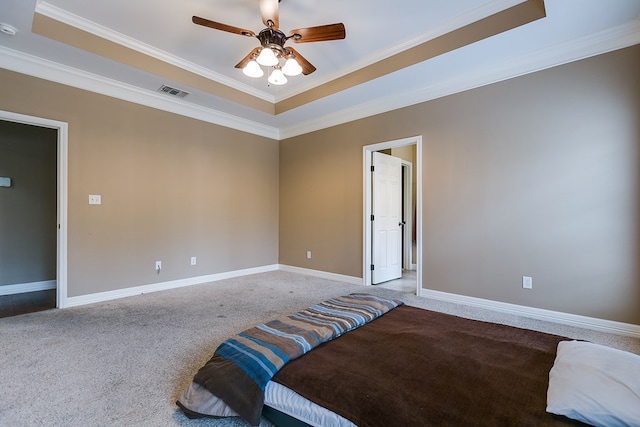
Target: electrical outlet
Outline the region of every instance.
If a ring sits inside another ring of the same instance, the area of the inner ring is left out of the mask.
[[[311,259],[312,258],[312,254],[311,251],[307,251],[306,254],[307,259]]]
[[[190,264],[193,266],[197,264],[197,259],[194,255],[192,258],[191,256]]]
[[[155,267],[157,274],[160,274],[160,272],[162,268],[162,262],[160,261],[156,261],[155,266]]]
[[[522,287],[525,289],[532,289],[532,277],[527,276],[523,276],[522,279]]]
[[[101,203],[101,195],[89,195],[88,197],[88,201],[90,205],[100,205]]]

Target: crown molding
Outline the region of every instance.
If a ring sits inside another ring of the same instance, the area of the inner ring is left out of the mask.
[[[164,62],[243,92],[271,103],[275,103],[275,97],[265,92],[193,63],[144,43],[79,16],[45,2],[41,2],[36,5],[35,12],[42,15],[96,36],[149,56]]]
[[[0,46],[0,67],[13,71],[77,88],[181,115],[218,125],[277,140],[279,139],[279,128],[265,125],[216,110],[178,100],[159,93],[149,91],[111,79],[100,76],[51,61]]]
[[[620,26],[521,56],[492,66],[470,70],[465,74],[440,83],[396,93],[331,113],[327,115],[280,129],[280,139],[285,139],[327,128],[424,102],[524,75],[635,45],[640,43],[640,18]]]
[[[464,75],[436,84],[393,94],[331,113],[309,121],[279,128],[265,125],[216,110],[175,100],[164,95],[142,89],[4,47],[0,47],[0,67],[21,73],[136,103],[272,139],[281,140],[416,104],[553,67],[635,45],[640,43],[640,18],[626,24],[516,58],[493,66],[471,70]]]
[[[401,42],[383,50],[376,51],[371,55],[351,64],[347,67],[341,69],[340,72],[331,72],[326,74],[324,78],[315,80],[311,83],[303,84],[290,91],[283,91],[275,97],[275,102],[280,102],[294,96],[330,82],[369,66],[427,42],[493,15],[504,11],[519,4],[523,3],[528,0],[495,0],[455,17],[444,24],[434,28],[427,32]]]

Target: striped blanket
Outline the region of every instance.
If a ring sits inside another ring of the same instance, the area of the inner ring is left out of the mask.
[[[349,295],[330,299],[289,316],[265,323],[246,330],[220,344],[213,356],[195,375],[194,382],[206,388],[214,395],[221,399],[244,419],[253,425],[258,425],[264,402],[264,392],[266,385],[281,367],[291,360],[301,356],[319,345],[367,323],[371,321],[403,303],[399,301],[362,293],[355,293]]]

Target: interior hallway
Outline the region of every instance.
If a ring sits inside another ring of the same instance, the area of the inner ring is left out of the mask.
[[[416,294],[417,284],[417,274],[416,270],[403,270],[403,274],[401,278],[382,283],[374,286],[378,286],[383,288],[390,289],[398,291],[407,293]]]
[[[7,295],[0,295],[0,318],[8,317],[56,308],[56,289]]]

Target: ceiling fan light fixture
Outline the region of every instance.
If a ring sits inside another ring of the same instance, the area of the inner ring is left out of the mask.
[[[250,60],[247,64],[243,69],[243,72],[246,76],[254,78],[258,78],[263,76],[264,72],[258,63],[254,60]]]
[[[281,69],[278,67],[279,68],[274,68],[273,72],[271,74],[268,79],[268,82],[274,85],[283,85],[287,83],[287,80]]]
[[[344,23],[339,23],[300,28],[290,31],[288,36],[279,28],[279,0],[259,0],[262,23],[267,26],[257,33],[250,30],[214,21],[196,16],[192,16],[192,22],[197,25],[244,36],[257,38],[260,44],[248,53],[234,68],[243,70],[244,74],[250,77],[260,77],[265,74],[261,67],[273,68],[268,78],[269,83],[276,85],[287,84],[286,76],[307,75],[312,73],[317,69],[293,48],[286,48],[285,44],[290,38],[296,43],[304,43],[337,40],[345,39],[346,35]],[[281,65],[281,58],[285,64]]]
[[[299,64],[294,57],[289,57],[282,68],[282,71],[285,75],[290,76],[296,76],[302,73],[302,68]]]
[[[273,66],[278,65],[279,61],[276,55],[272,49],[267,47],[262,49],[260,53],[256,59],[257,63],[264,66]]]

